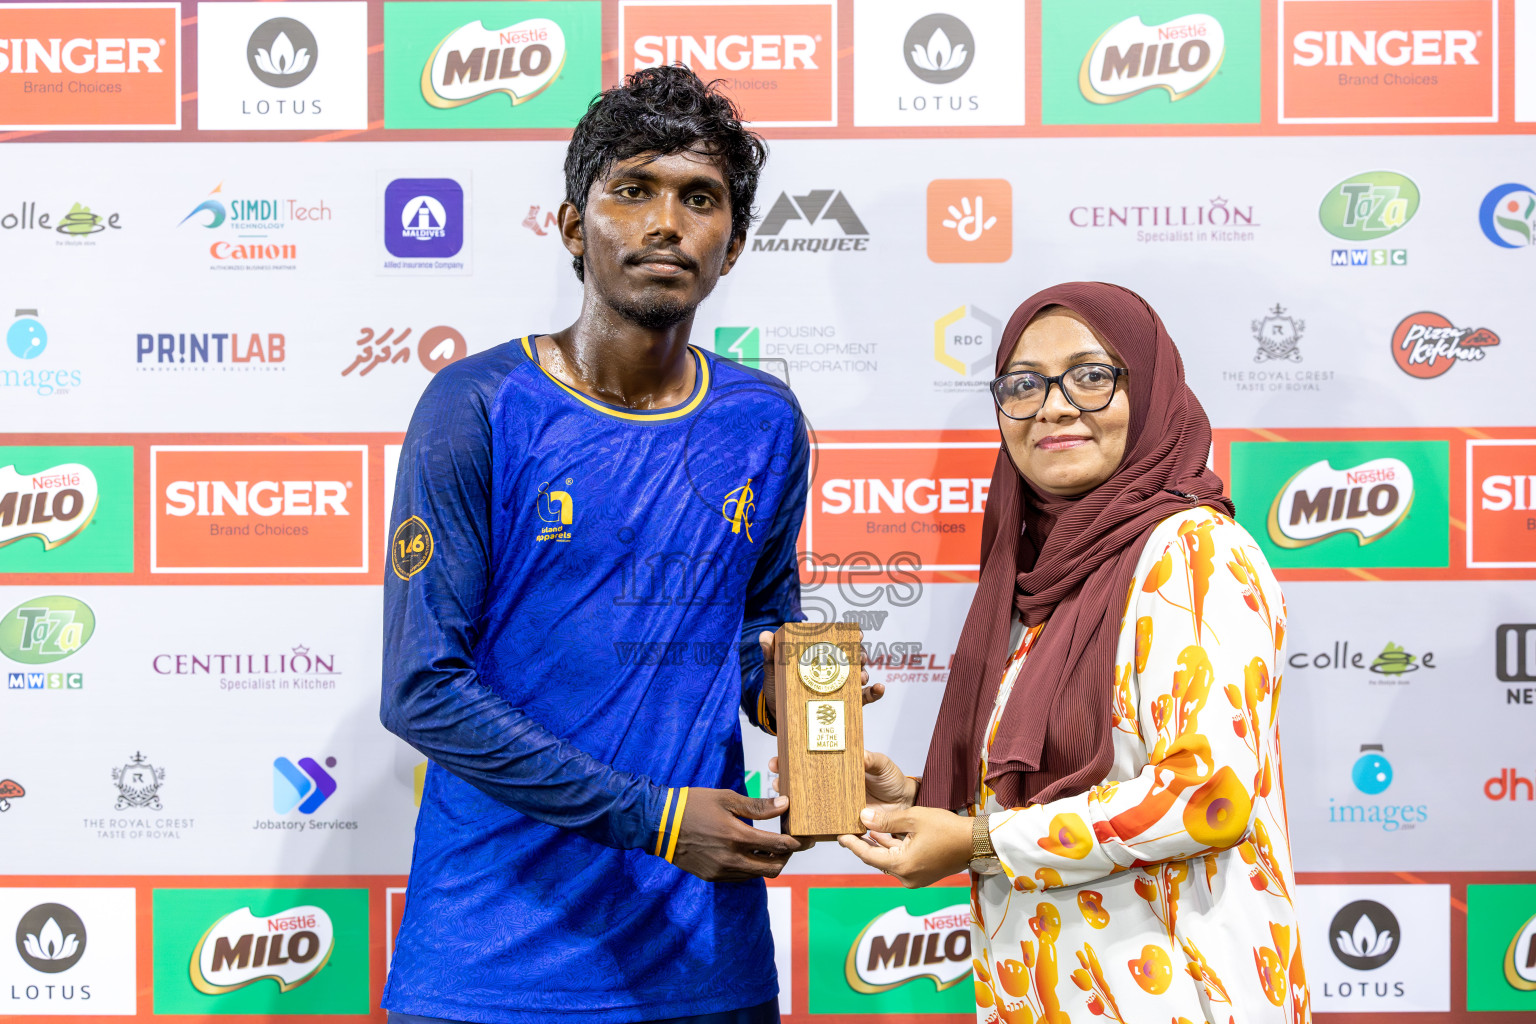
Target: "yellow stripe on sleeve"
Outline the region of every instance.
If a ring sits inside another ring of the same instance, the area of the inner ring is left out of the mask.
[[[758,725],[771,736],[776,736],[776,727],[770,720],[766,700],[765,690],[760,690],[757,705]]]
[[[652,855],[661,856],[664,842],[667,831],[667,823],[673,797],[677,790],[669,788],[658,828],[656,843]]]
[[[688,786],[679,790],[677,806],[672,818],[671,832],[665,856],[668,863],[672,863],[676,847],[688,794]]]

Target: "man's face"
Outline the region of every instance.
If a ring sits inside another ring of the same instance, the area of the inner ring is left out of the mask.
[[[732,239],[728,186],[716,162],[707,155],[686,151],[660,156],[648,152],[616,163],[590,187],[585,213],[577,220],[574,209],[562,209],[562,230],[568,250],[584,259],[585,283],[626,319],[648,328],[665,328],[686,320],[736,261],[745,239]]]

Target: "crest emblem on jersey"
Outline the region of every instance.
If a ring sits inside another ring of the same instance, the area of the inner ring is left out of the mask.
[[[422,519],[416,516],[411,516],[397,527],[391,545],[391,564],[394,572],[401,580],[408,580],[423,569],[431,560],[435,546],[430,529]]]
[[[751,487],[751,478],[746,483],[728,493],[721,507],[722,518],[731,523],[731,533],[745,533],[747,540],[752,543],[750,531],[752,525],[751,518],[755,508],[755,495]]]

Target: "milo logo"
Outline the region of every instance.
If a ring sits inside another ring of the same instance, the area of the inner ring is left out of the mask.
[[[1167,91],[1170,101],[1178,101],[1208,83],[1221,66],[1225,50],[1223,28],[1218,20],[1207,14],[1191,14],[1162,24],[1146,26],[1137,15],[1113,25],[1093,43],[1079,70],[1079,88],[1084,98],[1098,104],[1115,103],[1158,87]]]
[[[95,623],[94,613],[88,605],[72,597],[54,595],[35,598],[24,602],[5,614],[0,621],[0,654],[14,662],[36,665],[59,661],[74,653],[86,644],[94,633]]]
[[[869,994],[888,990],[920,978],[930,978],[940,992],[962,981],[971,972],[970,907],[962,902],[925,915],[912,915],[905,906],[895,907],[879,915],[866,925],[848,951],[845,966],[846,982],[854,991]]]
[[[1354,533],[1361,545],[1371,544],[1395,528],[1408,514],[1414,495],[1413,475],[1403,460],[1380,457],[1348,469],[1334,469],[1327,460],[1312,463],[1290,478],[1275,497],[1268,516],[1268,536],[1277,545],[1288,548],[1307,547],[1335,534]]]
[[[1325,196],[1319,208],[1319,220],[1328,232],[1343,239],[1360,241],[1384,237],[1404,227],[1416,213],[1420,204],[1419,190],[1413,181],[1397,172],[1375,171],[1355,175],[1334,186]]]
[[[96,477],[88,466],[77,463],[64,463],[36,473],[22,474],[17,472],[14,465],[0,467],[0,548],[26,537],[37,537],[42,540],[45,550],[50,550],[70,540],[87,526],[97,509],[99,493]]]
[[[444,38],[430,56],[422,74],[421,95],[430,106],[443,109],[460,106],[497,92],[505,93],[514,107],[535,97],[549,87],[559,75],[566,60],[566,40],[560,24],[547,18],[533,18],[496,30],[487,29],[480,20],[463,25]]]
[[[258,918],[247,906],[219,918],[206,932],[193,951],[190,966],[192,985],[205,994],[228,993],[264,979],[273,979],[281,992],[288,992],[314,977],[326,965],[334,948],[334,931],[330,915],[318,906],[303,905]]]

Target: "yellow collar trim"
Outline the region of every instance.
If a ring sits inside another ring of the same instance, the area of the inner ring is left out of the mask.
[[[689,414],[700,405],[710,386],[709,361],[697,347],[690,344],[689,348],[695,358],[699,376],[693,397],[682,406],[649,413],[622,410],[596,400],[572,388],[557,378],[542,366],[533,348],[533,334],[521,339],[522,346],[529,358],[548,379],[576,399],[594,410],[616,418],[640,422],[653,422],[675,419]]]

